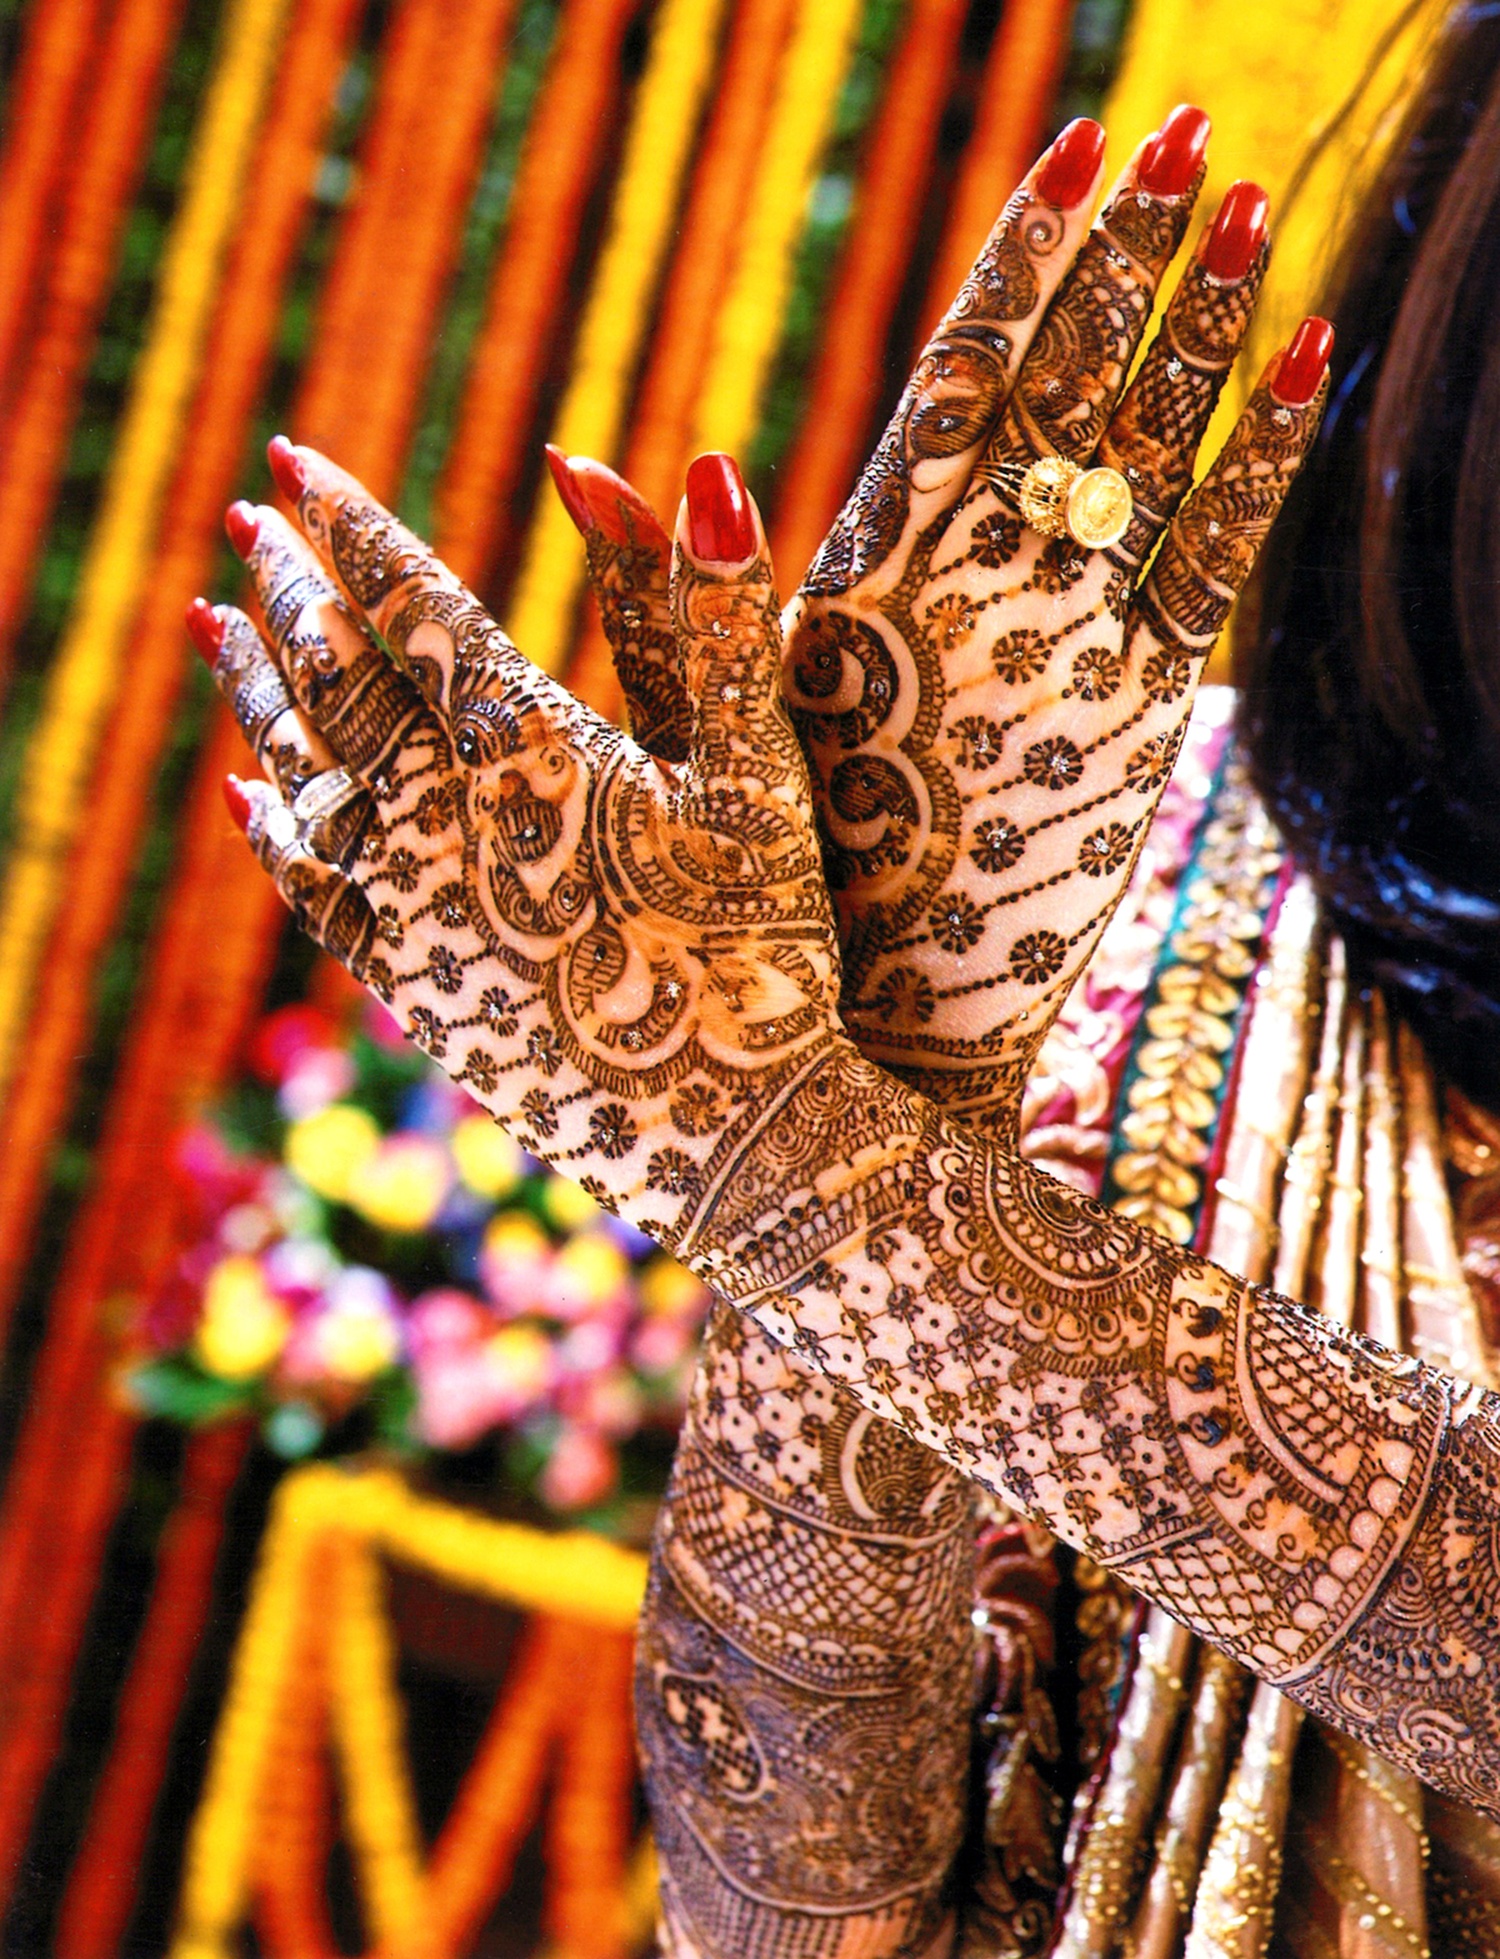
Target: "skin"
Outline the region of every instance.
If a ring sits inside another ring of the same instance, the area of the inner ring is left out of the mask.
[[[1121,770],[1125,755],[1176,742],[1178,706],[1223,615],[1220,593],[1177,628],[1127,588],[1187,490],[1195,451],[1254,310],[1266,249],[1228,286],[1190,263],[1131,391],[1117,400],[1162,274],[1186,232],[1196,196],[1143,196],[1133,158],[1089,232],[1092,192],[1070,213],[1051,209],[1024,183],[927,348],[860,484],[786,616],[786,690],[803,740],[844,961],[842,1012],[854,1042],[979,1130],[1009,1140],[1031,1060],[1129,875],[1147,827]],[[668,1942],[683,1951],[757,1950],[895,1953],[951,1943],[951,1868],[964,1831],[972,1641],[972,1488],[738,1314],[712,1319],[655,1544],[639,1646],[638,1717],[658,1839]],[[686,754],[689,704],[670,627],[667,536],[633,489],[586,463],[600,520],[586,534],[592,581],[638,740],[665,758]],[[1029,460],[1046,448],[1129,471],[1138,515],[1117,551],[1090,555],[1028,532],[977,464]],[[742,1724],[769,1766],[754,1794],[722,1776],[704,1735],[703,1697]],[[1014,948],[1038,934],[1003,928],[1041,903],[1048,941],[1072,941],[1056,973],[1017,977]],[[1028,777],[1023,757],[1063,741],[1078,755],[1078,781],[1060,787]],[[838,1672],[795,1672],[786,1653],[807,1624],[840,1650]],[[747,1501],[779,1546],[774,1562],[744,1555]],[[787,1436],[816,1438],[787,1469]]]
[[[834,755],[891,762],[918,808],[893,795],[910,882],[893,889],[891,852],[834,832],[834,876],[851,957],[843,982],[849,1017],[917,1082],[946,1073],[970,1030],[934,1037],[931,1017],[876,1007],[884,976],[915,963],[943,1003],[965,1001],[926,915],[979,840],[995,778],[953,720],[920,721],[930,581],[999,580],[983,631],[941,646],[945,689],[967,670],[1014,702],[1001,750],[1006,817],[1027,833],[1020,861],[984,875],[985,929],[955,960],[994,944],[1002,977],[982,990],[1011,1041],[973,1105],[990,1110],[995,1140],[945,1118],[921,1086],[872,1065],[844,1031],[835,927],[819,862],[812,787],[780,694],[782,640],[764,551],[735,566],[693,562],[679,538],[669,597],[670,636],[688,707],[684,757],[667,763],[595,718],[522,660],[469,594],[351,480],[309,451],[297,529],[263,511],[252,568],[272,640],[230,613],[218,672],[274,781],[251,790],[250,840],[309,930],[387,1000],[414,1036],[526,1142],[675,1250],[755,1323],[873,1415],[1024,1509],[1333,1722],[1491,1814],[1500,1746],[1494,1492],[1500,1443],[1494,1399],[1360,1341],[1113,1216],[1019,1160],[1008,1142],[1035,1028],[1093,945],[1160,790],[1191,693],[1153,680],[1160,662],[1205,651],[1312,433],[1317,409],[1288,409],[1263,385],[1226,453],[1178,515],[1137,597],[1131,537],[1052,593],[1037,591],[1035,539],[989,568],[972,554],[991,489],[972,486],[982,428],[936,490],[914,472],[900,527],[881,518],[881,550],[820,558],[800,618],[847,617],[882,641],[866,668],[915,687],[907,734],[860,710],[866,687],[842,662],[821,694],[799,681],[824,806],[838,812]],[[993,654],[1047,598],[1054,641],[1043,669],[1008,680]],[[769,1765],[727,1699],[714,1718],[728,1777],[756,1794]],[[1026,770],[1025,753],[1066,726],[1084,771],[1060,790]],[[1095,637],[1122,669],[1102,701],[1063,692]],[[1095,873],[1077,861],[1101,819],[1127,828],[1131,848]],[[1184,483],[1189,412],[1143,422]],[[1047,930],[1066,940],[1062,965],[1016,962],[1019,941]],[[794,1434],[775,1467],[796,1488]],[[909,547],[906,585],[881,569]],[[756,1420],[775,1429],[772,1393]]]

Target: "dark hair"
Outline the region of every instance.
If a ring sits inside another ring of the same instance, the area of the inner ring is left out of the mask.
[[[1338,330],[1330,405],[1317,444],[1265,552],[1254,624],[1236,647],[1242,730],[1259,790],[1346,935],[1357,970],[1393,988],[1447,1070],[1484,1100],[1500,1097],[1500,3],[1457,9],[1412,111],[1342,251],[1328,310]]]

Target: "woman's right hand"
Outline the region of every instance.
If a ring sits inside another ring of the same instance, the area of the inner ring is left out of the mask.
[[[786,615],[788,695],[808,759],[844,959],[843,1016],[858,1045],[974,1124],[1010,1134],[1033,1054],[1123,890],[1171,765],[1203,662],[1316,429],[1331,336],[1311,321],[1267,373],[1224,451],[1190,496],[1196,450],[1247,332],[1267,258],[1265,194],[1236,184],[1198,245],[1134,379],[1125,385],[1162,275],[1188,228],[1201,176],[1207,117],[1182,107],[1133,155],[1092,228],[1103,134],[1092,122],[1070,125],[1021,185],[916,368],[882,441]],[[595,463],[553,464],[589,545],[591,570],[634,724],[648,745],[671,740],[687,714],[665,618],[659,528],[633,491]],[[1040,535],[1021,520],[1014,485],[1024,466],[1048,453],[1119,469],[1132,488],[1134,517],[1116,546],[1096,551]]]

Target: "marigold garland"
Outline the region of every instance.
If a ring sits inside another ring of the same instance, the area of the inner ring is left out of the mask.
[[[690,148],[708,91],[725,0],[663,0],[656,17],[647,67],[637,90],[607,234],[578,333],[570,379],[552,429],[552,440],[566,452],[613,458],[658,276],[669,246]],[[534,512],[507,624],[517,642],[544,671],[558,672],[567,651],[585,561],[577,532],[557,498],[544,496]]]
[[[0,680],[9,672],[13,639],[24,618],[32,575],[66,455],[78,398],[114,273],[121,231],[149,144],[152,115],[184,0],[147,0],[147,4],[115,7],[100,47],[87,50],[90,68],[101,80],[77,131],[68,133],[77,155],[70,170],[64,158],[57,209],[48,209],[47,222],[60,222],[61,236],[47,263],[48,282],[31,324],[29,352],[16,351],[14,382],[0,427]]]
[[[57,1959],[91,1959],[116,1950],[124,1934],[136,1891],[128,1876],[138,1868],[154,1801],[163,1775],[173,1725],[212,1600],[215,1565],[223,1534],[225,1501],[242,1461],[250,1433],[249,1424],[239,1423],[202,1431],[190,1440],[182,1491],[162,1538],[150,1606],[115,1720],[112,1751],[95,1791],[86,1836],[65,1897],[54,1948]]]
[[[0,1330],[8,1318],[30,1247],[38,1199],[87,1041],[98,971],[135,864],[158,763],[189,668],[182,650],[181,616],[189,597],[210,586],[220,545],[223,507],[232,494],[275,338],[294,256],[304,229],[321,143],[361,0],[300,0],[278,71],[278,109],[267,119],[253,168],[257,218],[235,240],[192,414],[194,439],[184,447],[166,503],[171,517],[130,635],[126,663],[131,683],[118,698],[110,724],[109,763],[91,783],[92,821],[75,844],[67,874],[68,898],[48,947],[49,985],[35,1003],[27,1030],[26,1066],[18,1073],[3,1113],[11,1146],[0,1165]]]
[[[422,0],[422,10],[433,22],[421,40],[423,86],[416,103],[398,118],[389,104],[379,128],[397,127],[401,147],[378,180],[364,239],[376,249],[350,255],[360,281],[338,321],[350,337],[322,370],[341,372],[345,391],[322,410],[312,399],[293,423],[293,433],[320,446],[344,446],[340,431],[348,425],[379,431],[385,451],[378,474],[394,480],[408,443],[438,308],[462,240],[462,214],[472,192],[503,67],[506,36],[516,0],[471,0],[457,12],[443,0]],[[347,465],[363,476],[365,468],[352,459]]]
[[[805,219],[808,198],[834,113],[860,17],[862,0],[807,0],[800,10],[783,63],[752,204],[747,213],[732,281],[717,310],[713,346],[698,402],[691,447],[743,453],[754,433],[766,377],[780,336],[791,277],[793,251]]]
[[[287,0],[234,0],[187,168],[183,202],[166,248],[152,326],[137,369],[111,464],[102,509],[88,548],[72,616],[50,672],[42,716],[25,755],[16,806],[17,835],[0,894],[0,1087],[8,1085],[14,1069],[41,954],[61,898],[67,851],[84,818],[91,768],[118,685],[125,637],[151,569],[151,546],[206,340],[227,250],[248,185],[251,148],[274,73]]]
[[[248,1887],[256,1809],[272,1739],[277,1701],[297,1652],[299,1616],[305,1601],[314,1595],[321,1517],[315,1498],[309,1516],[302,1479],[288,1477],[278,1491],[258,1559],[256,1579],[237,1644],[233,1675],[220,1716],[205,1786],[187,1848],[180,1920],[173,1947],[174,1959],[228,1959],[228,1937],[242,1916]]]
[[[527,1726],[554,1723],[575,1706],[580,1655],[618,1676],[644,1585],[644,1558],[581,1532],[552,1536],[484,1518],[415,1495],[389,1470],[348,1471],[318,1464],[287,1475],[277,1493],[189,1846],[180,1922],[171,1959],[227,1959],[248,1899],[261,1800],[283,1692],[296,1660],[298,1615],[316,1585],[317,1559],[332,1554],[342,1563],[334,1618],[340,1647],[331,1677],[356,1857],[384,1951],[394,1955],[415,1950],[480,1909],[474,1863],[483,1858],[500,1879],[525,1816],[515,1773],[539,1766],[541,1753]],[[481,1782],[462,1799],[429,1872],[417,1865],[409,1781],[397,1742],[401,1722],[387,1630],[380,1616],[377,1553],[414,1565],[453,1585],[526,1609],[572,1610],[575,1601],[600,1634],[575,1627],[524,1649],[521,1680],[500,1702],[520,1724],[509,1747],[494,1724],[480,1752]],[[578,1748],[574,1815],[602,1799],[586,1768],[597,1760],[617,1783],[619,1736],[596,1727],[593,1741]],[[434,1876],[455,1888],[450,1906],[435,1894]]]
[[[965,152],[918,326],[920,340],[925,339],[952,301],[1009,194],[1033,160],[1041,144],[1067,50],[1074,0],[1006,0],[986,61],[976,125]]]
[[[733,279],[744,230],[726,214],[752,213],[759,205],[762,161],[781,133],[773,123],[786,88],[785,69],[801,0],[745,0],[737,9],[716,86],[711,116],[695,162],[692,184],[652,338],[625,452],[625,474],[668,521],[678,498],[691,441],[697,400],[714,345],[716,316]]]
[[[409,185],[403,181],[414,124],[427,134],[436,55],[440,45],[444,10],[440,0],[409,0],[394,10],[381,43],[374,99],[354,162],[357,193],[345,214],[331,263],[318,297],[317,330],[297,400],[298,437],[333,450],[351,471],[362,471],[363,462],[342,452],[350,430],[350,404],[360,377],[368,378],[372,361],[360,359],[361,333],[368,324],[372,292],[393,293],[398,282],[391,277],[392,212]]]
[[[538,1615],[525,1626],[468,1776],[460,1789],[432,1852],[430,1897],[435,1934],[451,1951],[466,1952],[507,1881],[516,1856],[540,1806],[547,1755],[561,1720],[575,1702],[577,1682],[588,1664],[588,1630],[548,1615]]]
[[[527,133],[512,194],[503,244],[495,260],[484,322],[475,343],[461,408],[437,499],[438,553],[462,580],[478,590],[491,568],[525,458],[520,431],[530,430],[572,264],[587,198],[596,177],[603,134],[618,87],[620,42],[637,0],[569,0]]]
[[[76,139],[79,89],[97,39],[101,0],[49,0],[32,8],[6,105],[8,130],[0,160],[0,207],[7,219],[0,231],[0,414],[8,419],[18,378],[16,356],[32,316],[39,259],[45,247],[49,219],[55,215],[64,173]]]
[[[269,1959],[341,1959],[326,1898],[326,1870],[333,1834],[327,1659],[321,1634],[326,1621],[327,1558],[319,1566],[316,1553],[309,1584],[267,1751],[252,1871],[257,1938]]]
[[[967,10],[964,0],[913,0],[907,32],[891,63],[879,118],[867,137],[863,170],[798,438],[786,465],[786,480],[776,505],[771,549],[785,591],[797,584],[855,479],[884,378],[883,355],[923,214],[922,191],[930,171],[938,126],[947,99],[955,50]]]
[[[716,306],[731,276],[737,228],[725,222],[725,212],[744,210],[752,197],[780,63],[797,0],[747,0],[737,9],[716,88],[711,116],[698,156],[634,410],[624,462],[624,474],[668,523],[676,507],[688,454],[695,399],[709,354]],[[618,680],[596,608],[588,606],[566,673],[567,684],[600,713],[617,717],[622,704]]]
[[[99,1315],[110,1290],[140,1284],[173,1242],[178,1223],[161,1178],[161,1137],[174,1132],[187,1107],[214,1087],[229,1066],[285,921],[281,906],[223,812],[218,786],[227,770],[247,768],[248,759],[232,717],[220,712],[211,726],[183,825],[182,863],[146,973],[107,1116],[90,1198],[75,1224],[34,1385],[33,1414],[20,1440],[0,1531],[0,1642],[36,1648],[15,1671],[23,1704],[17,1721],[0,1724],[0,1860],[17,1855],[36,1790],[53,1753],[57,1724],[109,1520],[120,1499],[132,1425],[107,1398],[108,1336]],[[404,248],[414,285],[428,291],[440,278],[451,245],[426,218],[453,197],[453,177],[475,167],[474,155],[433,144],[446,169],[422,174],[377,247],[387,260]],[[400,461],[399,395],[382,421],[365,417],[354,386],[340,386],[349,413],[342,450],[380,493],[393,479]],[[446,112],[439,46],[433,45],[425,104],[434,131]],[[425,347],[407,347],[404,388],[418,387]],[[24,1615],[26,1598],[45,1590],[51,1608],[43,1623]],[[92,1447],[80,1466],[69,1461],[79,1424],[88,1425]],[[356,352],[361,370],[382,356],[378,342]],[[267,0],[240,0],[265,19]],[[224,94],[216,79],[209,103]],[[240,45],[232,29],[225,50]]]
[[[599,1635],[587,1656],[589,1689],[565,1735],[547,1822],[546,1848],[549,1871],[556,1878],[548,1902],[547,1931],[571,1959],[625,1959],[628,1933],[627,1863],[629,1851],[630,1796],[635,1770],[632,1729],[629,1717],[634,1640],[625,1632]]]
[[[383,1579],[369,1544],[342,1533],[335,1550],[336,1588],[334,1610],[337,1656],[330,1675],[334,1727],[343,1770],[343,1807],[366,1908],[377,1947],[391,1959],[415,1959],[429,1950],[427,1893],[416,1807],[403,1755],[404,1717],[396,1687],[394,1645],[383,1609]]]

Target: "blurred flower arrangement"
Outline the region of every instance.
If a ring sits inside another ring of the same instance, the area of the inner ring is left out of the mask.
[[[135,1316],[127,1335],[126,1390],[141,1410],[194,1424],[247,1412],[259,1418],[268,1444],[288,1459],[380,1447],[439,1462],[445,1474],[519,1512],[557,1516],[637,1537],[663,1486],[709,1295],[684,1268],[523,1150],[404,1040],[392,1019],[370,1002],[351,1031],[315,1007],[284,1007],[261,1023],[251,1049],[251,1082],[180,1144],[179,1167],[202,1224],[194,1244]]]

